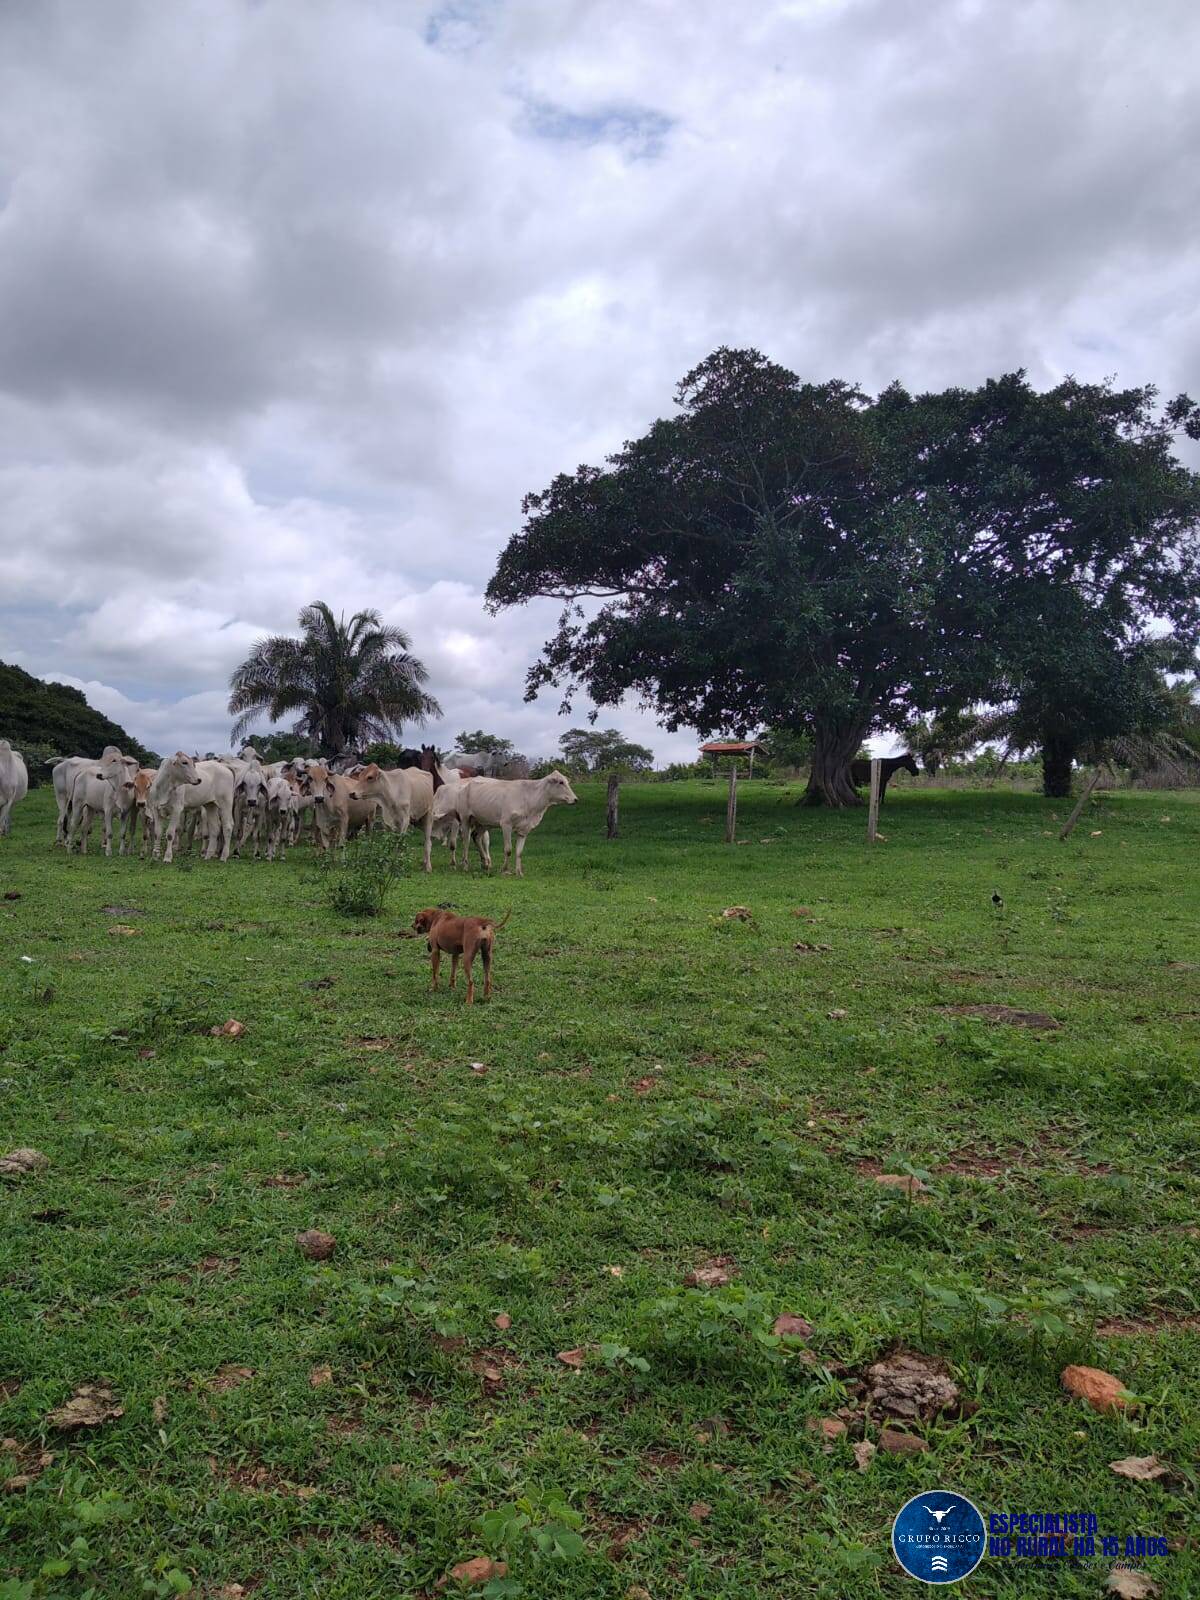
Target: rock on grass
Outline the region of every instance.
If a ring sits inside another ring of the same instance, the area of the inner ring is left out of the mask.
[[[22,1147],[9,1152],[0,1159],[0,1175],[22,1177],[44,1170],[49,1165],[48,1158],[41,1152],[32,1148]]]
[[[871,1405],[895,1418],[909,1420],[927,1420],[944,1411],[954,1410],[960,1403],[960,1391],[944,1362],[917,1352],[901,1349],[871,1366],[867,1373]]]
[[[336,1240],[334,1236],[318,1229],[308,1229],[296,1234],[296,1243],[302,1255],[311,1260],[322,1261],[329,1259],[333,1254],[336,1247]]]
[[[73,1431],[83,1427],[92,1428],[124,1415],[124,1407],[119,1404],[110,1386],[105,1383],[79,1385],[68,1402],[48,1414],[47,1421],[54,1427],[62,1431]]]
[[[1097,1412],[1136,1410],[1136,1401],[1119,1379],[1104,1370],[1086,1366],[1070,1365],[1063,1369],[1060,1381],[1068,1393],[1083,1400]]]

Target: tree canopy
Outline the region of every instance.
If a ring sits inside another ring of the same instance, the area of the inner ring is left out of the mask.
[[[254,731],[244,734],[242,743],[253,747],[265,762],[287,761],[300,756],[307,756],[313,754],[313,745],[308,738],[298,734],[278,731],[270,732]]]
[[[79,755],[98,757],[106,745],[113,745],[145,762],[156,760],[155,756],[119,726],[87,704],[84,694],[76,688],[39,679],[18,667],[0,662],[0,737],[7,738],[16,749],[28,747],[60,756]]]
[[[623,768],[636,772],[649,770],[653,764],[653,753],[648,748],[628,740],[615,729],[602,730],[573,728],[560,735],[559,744],[563,761],[569,770],[594,773]]]
[[[510,759],[516,755],[516,746],[511,740],[479,730],[473,732],[463,731],[456,735],[454,749],[462,753],[493,754],[505,759]]]
[[[848,765],[869,732],[905,725],[914,715],[987,699],[1012,677],[1031,630],[1063,590],[1129,648],[1157,617],[1194,643],[1198,624],[1197,481],[1170,453],[1175,430],[1195,424],[1195,409],[1184,399],[1156,416],[1153,392],[1067,382],[1040,395],[1019,372],[968,390],[913,396],[896,384],[874,399],[841,380],[809,385],[755,351],[720,349],[687,376],[676,392],[677,411],[596,467],[584,465],[524,499],[524,527],[507,543],[487,592],[493,610],[545,595],[564,601],[560,624],[528,676],[527,698],[549,684],[563,686],[565,711],[580,688],[604,706],[633,691],[671,729],[690,724],[705,736],[767,726],[808,732],[813,741],[810,799],[831,804],[857,804]]]
[[[428,670],[410,651],[411,639],[402,629],[385,625],[377,611],[369,609],[336,619],[326,603],[314,602],[299,613],[301,636],[275,635],[260,640],[230,678],[229,712],[236,717],[231,736],[235,742],[262,713],[274,723],[298,711],[293,731],[315,744],[322,755],[334,756],[367,740],[387,740],[399,734],[406,722],[422,724],[441,709],[424,688]]]

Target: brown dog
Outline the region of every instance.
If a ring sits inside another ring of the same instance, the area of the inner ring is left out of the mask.
[[[455,988],[460,955],[463,960],[467,981],[466,1004],[472,1004],[475,998],[472,965],[477,950],[481,954],[485,974],[484,997],[489,998],[492,992],[491,967],[495,933],[508,922],[512,908],[498,924],[491,918],[463,917],[441,908],[427,908],[417,912],[413,924],[414,931],[426,933],[432,960],[432,990],[437,990],[441,953],[450,953],[452,958],[451,989]]]

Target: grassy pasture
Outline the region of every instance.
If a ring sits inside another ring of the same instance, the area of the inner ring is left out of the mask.
[[[1183,1547],[1152,1567],[1167,1595],[1200,1593],[1194,1494],[1200,1440],[1199,795],[1105,795],[1064,846],[1054,836],[1065,808],[1032,795],[892,789],[875,853],[866,853],[863,816],[811,813],[771,785],[741,788],[741,845],[723,846],[724,791],[698,784],[625,787],[620,841],[604,842],[602,788],[550,814],[527,848],[525,880],[452,877],[439,851],[432,879],[408,877],[379,921],[347,921],[324,907],[304,850],[282,864],[152,864],[52,851],[53,805],[45,789],[18,807],[0,854],[0,914],[0,1150],[33,1145],[50,1157],[45,1173],[0,1183],[0,1438],[0,1476],[31,1479],[0,1497],[0,1596],[238,1595],[260,1600],[425,1595],[464,1558],[508,1553],[509,1588],[535,1598],[859,1596],[912,1593],[887,1548],[893,1515],[918,1490],[951,1486],[988,1510],[1094,1510],[1106,1532],[1167,1534]],[[898,1340],[947,1357],[975,1414],[922,1427],[930,1450],[855,1467],[851,1435],[826,1450],[807,1424],[853,1402],[855,1374]],[[448,899],[474,911],[514,914],[498,945],[496,998],[467,1011],[457,994],[430,995],[424,943],[398,937],[416,907]],[[975,1596],[1099,1595],[1108,1566],[986,1560],[964,1587]],[[1065,1360],[1107,1367],[1142,1401],[1136,1419],[1090,1414],[1057,1385]],[[44,1420],[81,1382],[109,1382],[124,1415],[70,1437]],[[1061,1029],[1041,1033],[957,1016],[938,1008],[992,1002],[1053,1014]],[[813,1363],[761,1336],[782,1311],[810,1320]],[[1181,1474],[1157,1484],[1120,1480],[1107,1463],[1155,1453]],[[873,1181],[904,1163],[929,1175],[919,1202]],[[303,1260],[293,1239],[310,1227],[337,1237],[331,1262]],[[684,1275],[717,1260],[732,1283],[688,1296]],[[567,1530],[583,1553],[543,1556],[537,1529]],[[247,1025],[239,1040],[209,1034],[229,1017]],[[522,1501],[531,1526],[491,1516]],[[981,1316],[975,1290],[1005,1298]]]

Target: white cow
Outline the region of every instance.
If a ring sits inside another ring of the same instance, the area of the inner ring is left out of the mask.
[[[439,776],[442,781],[434,794],[432,829],[433,836],[450,848],[451,867],[459,867],[458,844],[462,836],[464,852],[469,849],[470,839],[460,828],[458,813],[458,790],[464,781],[457,773],[447,774],[445,768],[439,766]],[[490,857],[490,834],[483,829],[479,846],[481,856]]]
[[[312,803],[316,844],[322,851],[344,847],[351,832],[370,831],[374,817],[381,809],[381,798],[375,793],[363,795],[356,791],[355,781],[349,774],[333,773],[325,765],[310,762],[302,771],[299,781],[301,803]]]
[[[356,769],[349,775],[352,781],[351,795],[355,800],[378,799],[384,827],[404,834],[412,823],[422,823],[424,837],[423,868],[426,873],[431,871],[432,832],[434,820],[435,784],[431,774],[417,768],[380,769],[375,763]]]
[[[185,810],[201,812],[206,843],[205,860],[216,856],[218,839],[221,843],[220,860],[228,861],[233,835],[233,800],[235,781],[232,772],[224,763],[214,760],[197,761],[178,750],[173,756],[163,762],[150,788],[146,803],[155,811],[159,823],[154,843],[154,857],[158,858],[160,844],[165,838],[164,864],[172,861],[181,816]]]
[[[293,818],[299,807],[299,798],[289,782],[281,774],[267,778],[266,801],[267,829],[266,859],[273,862],[277,850],[281,860],[286,859],[286,848],[292,837]]]
[[[132,772],[124,767],[110,765],[106,767],[95,765],[83,767],[76,773],[70,793],[67,824],[68,830],[68,851],[72,851],[78,846],[80,853],[85,855],[94,817],[99,814],[103,819],[103,848],[106,856],[112,855],[112,827],[114,815],[120,820],[122,835],[119,853],[126,854],[129,816],[136,818],[136,767]]]
[[[252,837],[254,842],[254,856],[258,857],[260,838],[265,844],[266,830],[267,776],[256,757],[248,758],[245,753],[253,747],[246,746],[241,757],[224,756],[218,759],[232,772],[235,780],[234,795],[234,828],[233,851],[239,856],[248,839]]]
[[[12,749],[8,739],[0,739],[0,837],[9,834],[12,807],[19,800],[24,798],[28,789],[28,774],[22,755]]]
[[[445,765],[455,771],[473,776],[489,776],[497,774],[509,758],[494,752],[470,752],[454,751],[446,757]]]
[[[58,821],[56,833],[56,843],[66,846],[68,839],[68,817],[74,780],[82,769],[100,767],[105,775],[116,777],[125,770],[131,775],[138,770],[137,758],[125,757],[117,747],[109,745],[105,747],[99,760],[75,755],[56,763],[52,770],[52,780],[58,808]]]
[[[469,846],[471,837],[475,837],[486,869],[491,870],[490,845],[485,830],[496,825],[502,829],[504,842],[504,872],[508,873],[511,854],[515,876],[523,876],[522,855],[527,835],[539,825],[547,810],[554,804],[576,804],[577,797],[565,775],[557,770],[540,779],[515,779],[473,778],[461,783],[456,792],[459,827],[466,836],[463,869],[469,870]]]

